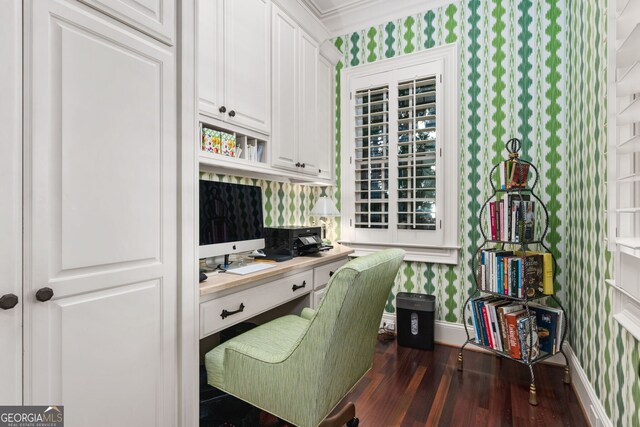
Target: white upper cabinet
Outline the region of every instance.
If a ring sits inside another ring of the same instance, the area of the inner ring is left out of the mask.
[[[317,109],[318,107],[317,120],[316,143],[319,148],[317,151],[317,164],[319,171],[319,177],[331,181],[334,177],[335,166],[334,165],[335,149],[334,136],[335,132],[334,115],[334,94],[335,90],[334,77],[334,67],[330,61],[323,56],[320,56],[318,61],[317,84],[318,95],[317,100]]]
[[[199,110],[202,115],[269,135],[271,130],[271,64],[270,60],[271,32],[271,3],[267,0],[199,0],[198,5],[199,24],[198,35]]]
[[[299,55],[298,50],[298,27],[294,21],[274,5],[272,26],[273,32],[272,58],[273,62],[273,98],[272,102],[273,108],[272,138],[272,165],[287,169],[296,170],[295,164],[298,157],[298,133],[296,125],[300,117],[296,89],[298,85],[298,74],[296,70]]]
[[[175,32],[176,0],[80,0],[83,2],[92,6],[110,16],[125,23],[170,45],[173,45],[175,41]]]
[[[286,13],[274,5],[273,10],[273,69],[272,74],[273,96],[273,131],[271,143],[272,166],[323,179],[329,181],[333,178],[333,156],[335,151],[332,136],[333,64],[321,55],[318,42],[306,32]]]

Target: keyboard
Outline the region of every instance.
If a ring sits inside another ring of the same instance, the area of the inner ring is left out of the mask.
[[[240,275],[244,275],[256,272],[275,267],[275,265],[268,263],[256,262],[245,266],[229,269],[228,268],[227,273],[235,274]]]

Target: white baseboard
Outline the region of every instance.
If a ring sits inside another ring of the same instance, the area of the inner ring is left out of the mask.
[[[597,396],[593,387],[589,381],[577,357],[569,344],[566,341],[563,346],[564,351],[569,360],[572,384],[584,413],[592,427],[614,427],[610,419],[609,419],[603,406]],[[434,330],[435,338],[435,342],[440,344],[457,347],[461,346],[467,339],[463,324],[440,321],[435,321],[435,326]],[[394,325],[394,330],[396,327],[396,314],[384,313],[382,317],[381,324]],[[564,365],[565,362],[561,352],[543,362],[551,364]],[[489,352],[478,347],[468,345],[465,349],[489,353]],[[467,328],[472,336],[473,334],[473,327]]]

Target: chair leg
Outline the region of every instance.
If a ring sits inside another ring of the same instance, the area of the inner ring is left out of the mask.
[[[355,417],[355,405],[351,402],[349,402],[335,415],[326,419],[322,421],[318,427],[341,427],[345,425],[352,427],[357,427],[359,423],[359,419]]]

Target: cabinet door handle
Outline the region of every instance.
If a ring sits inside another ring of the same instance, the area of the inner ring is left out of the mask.
[[[229,316],[242,312],[244,312],[243,311],[245,307],[243,303],[241,303],[238,310],[233,311],[229,311],[225,309],[224,308],[221,314],[222,319],[224,319]]]
[[[226,112],[226,108],[225,106],[221,106],[219,109],[220,114],[221,113],[225,113]]]
[[[45,302],[50,300],[53,297],[54,293],[52,289],[48,287],[43,287],[36,292],[36,299],[41,302]]]
[[[14,308],[18,303],[19,301],[18,297],[14,294],[6,294],[1,297],[0,298],[0,309],[7,310]]]
[[[330,271],[329,273],[329,277],[331,277],[336,273],[334,271]]]
[[[299,286],[294,284],[292,287],[292,291],[294,291],[294,292],[299,289],[307,287],[306,286],[306,281],[303,281],[301,286],[300,284]]]
[[[234,117],[236,114],[237,113],[233,110],[230,110],[232,111],[228,111],[230,112],[228,113],[230,117]]]

